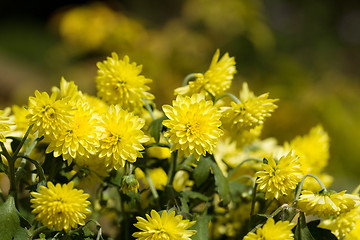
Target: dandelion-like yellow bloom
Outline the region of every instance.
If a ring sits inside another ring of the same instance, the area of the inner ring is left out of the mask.
[[[37,214],[35,219],[42,222],[42,224],[47,226],[50,228],[54,227],[57,232],[63,230],[67,231],[80,225],[85,225],[84,220],[87,214],[92,213],[87,207],[90,203],[87,199],[89,195],[83,193],[83,190],[78,190],[73,188],[74,184],[73,182],[61,185],[57,183],[55,187],[52,182],[48,182],[47,187],[43,186],[36,192],[31,192],[31,194],[34,198],[30,200],[32,204],[31,207],[33,208],[32,213]]]
[[[304,174],[317,174],[321,172],[327,165],[329,157],[329,137],[320,124],[310,130],[309,134],[303,136],[299,136],[292,140],[289,144],[285,143],[285,149],[292,149],[296,152],[294,153],[299,156],[299,160],[301,164]]]
[[[294,239],[294,235],[291,230],[295,225],[294,223],[290,223],[289,221],[279,221],[275,223],[275,222],[273,218],[269,218],[266,223],[262,226],[262,228],[257,229],[256,233],[252,233],[252,232],[248,233],[244,238],[244,240],[290,240]]]
[[[251,92],[249,91],[248,86],[244,81],[242,90],[240,93],[240,103],[231,102],[231,107],[221,107],[222,115],[223,115],[222,120],[226,128],[232,131],[240,131],[252,129],[264,123],[265,118],[270,117],[272,112],[278,107],[274,103],[279,99],[268,99],[269,93],[263,94],[257,97]]]
[[[360,208],[358,207],[357,207],[346,213],[341,214],[335,218],[327,219],[321,222],[318,226],[325,229],[331,230],[331,231],[334,235],[340,239],[343,239],[350,232],[354,229],[356,224],[360,221]]]
[[[97,63],[98,71],[96,79],[97,95],[106,102],[110,104],[119,104],[123,109],[131,111],[140,111],[143,105],[142,98],[149,99],[154,99],[153,95],[147,92],[150,88],[146,84],[151,82],[151,80],[141,75],[142,65],[136,65],[136,63],[130,63],[129,56],[124,56],[123,60],[119,60],[117,53],[112,53],[112,57],[108,57],[105,61]]]
[[[221,125],[220,114],[214,106],[212,101],[206,101],[204,94],[195,94],[190,97],[186,96],[185,97],[178,95],[175,101],[173,101],[173,106],[165,105],[163,107],[164,114],[170,119],[163,121],[163,125],[170,129],[165,133],[165,137],[169,137],[169,141],[173,144],[170,150],[173,151],[177,150],[182,154],[189,156],[190,154],[194,154],[195,158],[199,159],[201,155],[205,156],[207,152],[211,154],[219,138],[224,132],[219,128]]]
[[[218,48],[213,57],[209,68],[204,74],[200,73],[193,74],[197,78],[193,81],[190,81],[187,86],[181,87],[176,89],[175,92],[176,95],[190,95],[198,93],[208,94],[207,91],[214,96],[218,96],[223,93],[230,88],[234,74],[236,73],[235,61],[234,57],[229,57],[229,53],[225,53],[219,61],[220,52]]]
[[[11,130],[10,126],[14,125],[14,124],[7,115],[8,115],[4,110],[0,110],[0,142],[6,142],[5,133]]]
[[[304,213],[312,215],[316,215],[320,217],[325,218],[352,210],[355,206],[359,205],[359,196],[352,194],[346,194],[345,190],[341,192],[337,193],[333,191],[322,191],[318,193],[314,193],[307,190],[303,190],[297,204],[297,205]]]
[[[104,159],[106,166],[111,166],[117,169],[121,166],[125,166],[125,161],[134,162],[136,161],[137,157],[142,157],[140,151],[145,149],[142,144],[148,141],[149,137],[145,135],[141,128],[146,124],[144,120],[124,110],[118,105],[110,105],[108,112],[102,119],[102,126],[104,129],[104,133],[100,140],[100,148],[99,157]]]
[[[185,230],[192,226],[196,223],[195,221],[183,220],[182,215],[175,215],[174,211],[170,212],[169,214],[165,211],[162,212],[161,217],[155,210],[151,210],[150,217],[147,213],[146,216],[147,220],[141,217],[136,217],[138,221],[134,226],[141,230],[141,232],[135,232],[132,236],[139,240],[190,240],[190,237],[197,232],[194,230]]]
[[[52,139],[47,149],[46,148],[46,153],[53,152],[54,157],[58,157],[62,155],[64,161],[68,161],[68,165],[77,157],[87,158],[91,155],[96,154],[99,146],[98,138],[100,137],[99,120],[94,114],[93,116],[93,111],[88,104],[81,101],[79,101],[77,105],[77,110],[74,111],[73,121],[57,135],[59,136],[55,139]]]
[[[301,171],[299,162],[297,157],[290,152],[286,155],[281,157],[277,164],[273,158],[269,158],[268,164],[263,163],[263,170],[256,173],[258,188],[260,191],[265,192],[265,199],[278,199],[282,196],[287,195],[293,190],[295,189],[297,185],[300,181],[303,175]]]
[[[35,97],[29,97],[29,105],[28,107],[29,115],[26,117],[30,119],[30,124],[34,124],[33,129],[34,132],[39,131],[39,137],[42,136],[50,137],[50,139],[56,139],[59,133],[68,127],[73,118],[74,107],[68,104],[68,99],[56,100],[57,94],[53,93],[50,98],[46,92],[39,93],[41,92],[35,90]]]

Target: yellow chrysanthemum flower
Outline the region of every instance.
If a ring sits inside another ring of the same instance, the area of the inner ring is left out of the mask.
[[[297,185],[300,181],[303,175],[301,171],[299,162],[297,157],[291,152],[286,155],[281,157],[277,164],[273,158],[269,158],[268,164],[263,163],[263,170],[256,173],[258,188],[260,191],[265,192],[265,199],[278,199],[283,196],[288,195],[291,191],[295,189]]]
[[[232,132],[235,131],[235,132],[252,129],[264,123],[265,118],[270,117],[272,112],[278,107],[273,103],[279,100],[277,99],[268,99],[269,93],[263,94],[257,97],[249,90],[246,82],[244,82],[242,90],[240,93],[240,103],[231,102],[231,107],[221,107],[222,115],[222,119],[224,126]]]
[[[165,133],[165,137],[169,137],[169,141],[174,144],[171,147],[171,151],[178,150],[180,154],[187,156],[194,154],[195,158],[199,159],[201,155],[205,156],[207,152],[211,154],[219,138],[224,132],[219,128],[221,125],[220,114],[214,106],[212,101],[206,101],[204,94],[194,94],[191,98],[185,95],[185,97],[178,95],[175,101],[173,101],[173,106],[165,105],[163,107],[164,114],[170,119],[163,121],[163,125],[170,129]]]
[[[257,229],[256,233],[252,233],[252,232],[248,233],[244,238],[244,240],[292,240],[294,235],[291,230],[295,225],[294,223],[290,223],[289,221],[279,221],[275,223],[274,219],[273,218],[269,218],[266,223],[262,226],[262,228]]]
[[[83,103],[82,101],[78,101],[77,105],[77,110],[74,111],[73,121],[65,128],[59,133],[57,139],[52,139],[46,150],[46,154],[47,153],[53,152],[54,157],[58,157],[62,155],[64,161],[68,161],[68,165],[77,157],[88,158],[92,154],[93,156],[97,152],[99,145],[98,137],[100,137],[99,120],[94,114],[93,116],[93,111],[87,103]]]
[[[218,48],[213,57],[209,68],[204,74],[200,73],[193,74],[197,78],[193,81],[190,81],[186,86],[175,89],[175,95],[190,95],[198,93],[208,94],[207,91],[214,96],[218,96],[223,93],[230,88],[234,74],[236,73],[235,61],[234,57],[229,57],[229,53],[225,53],[219,61],[220,52]]]
[[[68,98],[68,101],[71,102],[77,102],[77,101],[82,99],[82,92],[80,91],[78,91],[78,86],[72,81],[70,82],[66,81],[64,77],[62,77],[60,81],[60,88],[56,87],[54,87],[52,88],[52,92],[56,92],[59,99]]]
[[[341,192],[337,193],[333,191],[326,191],[324,190],[318,193],[314,193],[307,190],[301,191],[301,195],[296,205],[304,212],[311,215],[316,215],[320,217],[325,218],[352,210],[355,206],[359,205],[360,201],[358,196],[353,194],[346,194],[345,190]]]
[[[190,188],[194,185],[194,181],[190,180],[190,176],[188,172],[184,170],[180,170],[178,171],[177,171],[174,177],[173,185],[174,189],[178,192],[184,191],[186,188]]]
[[[3,110],[0,110],[0,142],[6,142],[6,136],[5,138],[6,132],[7,132],[11,130],[11,126],[15,124],[10,120],[10,119],[7,112]]]
[[[347,235],[345,239],[348,240],[360,240],[360,221],[358,221],[356,225],[354,227]]]
[[[334,235],[340,239],[343,239],[350,232],[354,229],[356,224],[360,221],[360,208],[358,207],[357,207],[346,213],[341,214],[335,218],[327,219],[321,222],[318,226],[318,227],[330,230]]]
[[[131,111],[140,111],[143,105],[142,98],[149,99],[154,99],[153,95],[147,92],[150,88],[146,84],[151,82],[151,80],[141,75],[142,65],[136,65],[136,63],[129,63],[129,56],[124,56],[123,60],[119,60],[117,53],[112,53],[112,57],[108,57],[104,62],[98,62],[97,65],[99,69],[96,79],[97,95],[106,102],[110,104],[119,104],[123,109]]]
[[[87,199],[89,195],[83,193],[83,190],[78,190],[73,188],[74,184],[73,182],[61,185],[57,183],[55,187],[52,182],[48,182],[47,187],[43,186],[36,192],[31,192],[31,194],[34,198],[30,200],[32,204],[31,207],[33,208],[32,213],[37,214],[35,219],[42,222],[42,224],[47,226],[50,228],[54,227],[57,232],[63,230],[67,231],[80,225],[85,225],[84,220],[87,214],[92,213],[87,207],[90,203]]]
[[[132,236],[139,240],[149,240],[147,239],[156,240],[190,240],[190,237],[197,232],[194,230],[185,230],[192,226],[196,223],[195,221],[183,220],[182,215],[175,215],[174,211],[170,212],[169,214],[165,211],[162,212],[161,217],[155,210],[151,210],[150,217],[147,213],[146,216],[147,220],[141,217],[136,217],[138,221],[134,226],[141,230],[141,232],[135,232]]]
[[[166,184],[168,179],[168,177],[166,173],[163,169],[164,168],[159,167],[159,168],[148,169],[149,175],[155,188],[159,190],[164,190]],[[146,178],[145,174],[140,168],[136,168],[135,170],[135,174],[137,179],[141,180],[145,188],[149,188],[149,184]]]
[[[13,105],[12,108],[11,107],[14,117],[14,122],[16,126],[16,128],[15,130],[25,133],[29,127],[29,119],[25,116],[27,116],[29,112],[28,111],[24,106]]]
[[[296,152],[294,153],[299,156],[299,160],[301,164],[304,174],[318,174],[327,166],[329,157],[329,137],[320,124],[310,130],[309,134],[303,136],[299,136],[294,139],[289,143],[285,143],[285,149],[292,149]]]
[[[104,129],[104,133],[100,140],[100,148],[99,157],[104,158],[106,166],[111,166],[117,169],[121,166],[125,166],[125,161],[134,162],[136,161],[137,157],[142,157],[142,154],[138,151],[144,150],[142,143],[148,142],[149,138],[141,129],[145,124],[144,120],[124,110],[118,105],[111,105],[107,114],[103,116],[102,122],[102,126]]]
[[[29,97],[29,105],[28,107],[29,115],[26,117],[30,119],[30,124],[34,124],[33,128],[33,132],[39,131],[39,137],[42,136],[50,137],[50,139],[56,139],[59,133],[69,126],[69,125],[72,120],[73,116],[74,107],[68,104],[68,99],[56,100],[57,94],[53,93],[50,98],[46,92],[39,93],[41,92],[35,90],[35,97]]]

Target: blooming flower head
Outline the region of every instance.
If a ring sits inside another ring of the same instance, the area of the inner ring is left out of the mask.
[[[248,86],[244,81],[242,90],[240,93],[240,103],[231,102],[231,107],[221,107],[221,109],[223,116],[222,120],[226,128],[232,131],[240,131],[252,129],[264,123],[265,118],[270,117],[272,112],[278,107],[274,103],[279,99],[268,99],[269,94],[267,93],[261,95],[257,97],[251,92],[249,91]]]
[[[291,230],[295,225],[294,223],[289,223],[289,221],[279,221],[275,223],[274,219],[273,218],[269,218],[266,223],[262,226],[262,228],[257,229],[256,233],[252,233],[252,232],[248,233],[244,238],[244,240],[290,240],[294,239],[294,235]]]
[[[25,116],[27,116],[29,112],[28,111],[24,106],[13,105],[11,109],[13,113],[14,118],[14,122],[16,126],[16,131],[20,131],[24,133],[26,132],[29,127],[29,119]]]
[[[347,235],[345,239],[350,240],[360,240],[360,221],[358,221],[356,225],[354,227]]]
[[[299,136],[292,140],[289,144],[285,144],[285,149],[292,149],[296,152],[294,153],[299,156],[299,160],[301,164],[304,174],[310,173],[313,174],[317,174],[321,172],[327,165],[329,157],[329,138],[327,133],[326,133],[321,125],[318,125],[310,130],[309,134],[303,136]]]
[[[168,179],[168,177],[166,173],[163,169],[164,168],[159,167],[159,168],[148,169],[149,176],[152,181],[152,183],[156,189],[160,190],[164,190],[166,184]],[[135,170],[135,174],[137,179],[141,180],[145,188],[149,188],[149,184],[144,172],[139,168],[136,168]]]
[[[106,166],[111,166],[117,169],[121,166],[125,166],[125,161],[134,162],[136,161],[137,157],[142,157],[140,151],[145,149],[142,144],[148,141],[149,137],[145,135],[141,128],[146,124],[144,120],[124,110],[118,105],[110,105],[108,112],[102,119],[102,126],[104,129],[104,133],[100,140],[100,148],[99,157],[104,159]]]
[[[96,154],[97,150],[99,144],[98,139],[100,135],[100,132],[98,128],[99,122],[97,118],[93,114],[92,110],[88,104],[78,100],[77,106],[77,110],[74,111],[73,121],[59,133],[57,139],[52,139],[47,149],[46,148],[46,153],[53,152],[54,157],[58,157],[62,155],[64,161],[68,161],[68,165],[77,157],[89,157],[92,153],[92,155]]]
[[[59,133],[63,131],[69,125],[72,120],[73,116],[74,107],[68,104],[67,99],[56,100],[57,94],[53,93],[50,98],[46,92],[40,93],[39,91],[35,91],[35,97],[29,97],[29,105],[28,107],[29,115],[26,117],[30,119],[30,124],[34,124],[33,129],[34,132],[39,131],[39,136],[43,136],[50,137],[50,139],[56,139]]]
[[[330,230],[334,235],[340,239],[343,239],[350,232],[354,229],[357,222],[360,222],[360,208],[356,207],[350,211],[342,214],[334,218],[327,219],[323,221],[319,224],[319,227],[322,228]]]
[[[0,110],[0,142],[6,142],[5,133],[11,130],[11,128],[10,127],[15,124],[9,119],[7,112],[8,111]]]
[[[82,92],[80,91],[78,91],[78,86],[72,81],[70,82],[66,81],[64,77],[62,77],[60,81],[60,88],[56,87],[54,87],[52,88],[52,92],[56,92],[58,97],[61,99],[66,98],[68,98],[68,101],[71,102],[76,102],[82,98]]]
[[[346,194],[345,190],[341,192],[337,193],[332,191],[323,190],[317,193],[312,192],[307,190],[303,190],[297,204],[297,205],[304,213],[312,215],[316,215],[320,217],[325,218],[352,210],[355,206],[359,205],[359,196],[352,194]]]
[[[229,57],[228,53],[225,53],[219,61],[220,52],[218,48],[214,55],[211,63],[209,68],[204,74],[200,73],[193,74],[197,78],[193,81],[190,81],[187,86],[181,87],[176,89],[175,92],[176,95],[191,95],[197,93],[202,93],[207,94],[207,91],[214,96],[218,96],[230,88],[234,74],[236,73],[235,62],[234,57]]]
[[[166,210],[162,212],[161,217],[155,210],[151,210],[150,217],[147,213],[146,216],[147,220],[141,217],[136,217],[138,221],[134,226],[141,230],[141,232],[135,232],[132,236],[139,240],[190,240],[190,237],[197,232],[194,230],[185,230],[192,226],[196,223],[195,221],[183,220],[182,215],[176,215],[175,217],[175,212],[173,211],[168,214]]]
[[[296,188],[296,186],[301,179],[303,174],[302,174],[298,160],[298,159],[291,151],[286,155],[281,157],[277,164],[273,158],[269,158],[268,163],[263,163],[263,170],[256,173],[258,188],[260,191],[265,192],[265,199],[278,199],[282,196],[287,195]]]
[[[98,73],[96,79],[97,95],[102,99],[109,104],[119,104],[123,109],[131,111],[140,111],[143,105],[142,98],[149,99],[153,99],[153,95],[147,92],[150,88],[146,84],[151,82],[151,80],[141,75],[142,65],[136,65],[136,63],[130,63],[129,57],[125,56],[121,61],[116,53],[112,53],[112,57],[108,57],[106,61],[98,62]]]
[[[52,182],[48,182],[47,187],[43,186],[36,192],[32,192],[31,194],[34,198],[30,200],[32,204],[31,207],[33,208],[32,213],[37,214],[35,219],[42,222],[42,224],[47,226],[50,228],[54,227],[57,232],[63,230],[67,231],[80,225],[85,225],[84,220],[88,214],[92,212],[86,207],[91,203],[86,199],[90,196],[88,194],[84,194],[82,190],[73,189],[74,183],[72,182],[61,185],[57,183],[55,187]]]
[[[170,119],[163,121],[163,125],[170,129],[165,133],[165,137],[169,137],[169,141],[174,144],[171,147],[171,151],[178,150],[180,154],[187,156],[194,154],[195,158],[199,159],[201,155],[206,155],[206,151],[211,154],[218,139],[224,132],[219,128],[221,124],[220,118],[220,114],[214,106],[212,101],[206,101],[204,94],[195,94],[190,97],[186,96],[185,97],[178,95],[175,101],[173,101],[173,106],[165,105],[163,107],[164,114]]]

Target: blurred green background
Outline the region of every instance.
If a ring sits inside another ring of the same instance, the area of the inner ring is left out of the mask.
[[[237,95],[244,80],[257,95],[270,91],[270,97],[279,99],[279,107],[265,125],[262,138],[273,136],[277,138],[281,144],[307,132],[320,122],[330,136],[331,156],[328,172],[335,177],[334,188],[351,190],[358,185],[360,177],[360,142],[357,138],[360,134],[360,1],[347,1],[310,0],[298,1],[274,0],[167,0],[151,1],[145,0],[111,1],[62,1],[3,1],[0,6],[0,104],[2,108],[16,104],[26,104],[29,96],[33,95],[35,90],[50,91],[51,87],[59,84],[61,76],[76,83],[82,91],[95,95],[96,62],[103,60],[115,50],[121,57],[127,53],[131,60],[143,65],[143,74],[153,80],[151,92],[155,94],[158,107],[174,98],[173,89],[180,86],[183,78],[189,73],[206,71],[217,47],[223,53],[227,52],[236,59],[237,72],[231,92]]]

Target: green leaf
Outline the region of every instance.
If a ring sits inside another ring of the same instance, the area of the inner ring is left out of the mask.
[[[14,200],[13,196],[9,196],[5,203],[3,203],[0,207],[0,235],[2,240],[12,240],[12,239],[20,226],[20,222]]]
[[[20,240],[29,239],[29,236],[27,231],[25,231],[27,230],[19,226],[16,231],[14,236],[14,240]]]
[[[332,234],[330,230],[317,227],[320,222],[320,220],[316,220],[308,223],[307,225],[313,237],[317,240],[337,240],[338,238],[334,235]]]
[[[185,191],[180,195],[185,196],[186,196],[187,199],[192,198],[192,199],[196,199],[196,198],[201,200],[205,202],[206,202],[210,199],[208,197],[203,194],[199,193],[200,192],[190,191]]]
[[[298,223],[295,230],[294,239],[297,240],[315,240],[309,230],[307,226],[305,216],[303,212],[300,212],[300,216],[298,220]]]
[[[210,173],[210,167],[212,163],[212,161],[208,158],[201,156],[198,162],[198,164],[196,168],[195,168],[193,172],[193,176],[195,180],[196,185],[199,186],[203,183],[205,182],[205,181],[208,177]]]
[[[196,219],[196,224],[189,229],[195,230],[198,232],[190,238],[193,240],[208,240],[208,226],[210,217],[206,215],[206,210],[203,215],[199,216],[197,220]]]
[[[151,136],[155,139],[156,143],[158,143],[160,139],[160,135],[162,127],[162,121],[168,118],[165,115],[151,122],[151,123],[149,127],[150,128],[150,132]]]
[[[220,199],[222,199],[225,204],[229,203],[230,201],[230,193],[229,182],[227,178],[225,177],[215,161],[211,161],[211,166],[214,173],[215,178],[215,182],[217,186],[218,194],[219,192]]]

